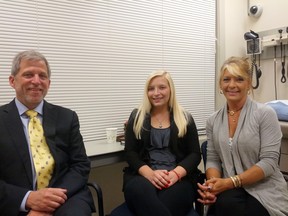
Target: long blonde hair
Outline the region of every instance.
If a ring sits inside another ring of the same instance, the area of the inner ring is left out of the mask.
[[[166,78],[167,81],[170,88],[169,109],[171,112],[173,109],[173,117],[176,125],[179,131],[178,132],[178,137],[182,137],[186,134],[187,130],[188,117],[187,114],[180,104],[178,104],[176,97],[175,88],[174,83],[171,77],[170,73],[164,70],[160,70],[154,72],[149,75],[146,81],[142,103],[139,105],[133,127],[134,132],[137,138],[140,139],[141,137],[141,130],[144,129],[143,126],[144,121],[146,114],[150,114],[152,106],[149,100],[148,95],[148,88],[150,83],[153,78],[160,76]]]

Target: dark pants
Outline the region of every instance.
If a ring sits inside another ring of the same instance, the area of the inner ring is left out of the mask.
[[[243,188],[238,188],[240,189],[234,189],[222,192],[220,195],[218,195],[216,203],[215,203],[208,215],[213,211],[215,216],[232,216],[230,215],[237,216],[269,216],[268,212],[257,199],[252,196],[246,192]]]
[[[135,176],[133,179],[129,180],[125,186],[124,190],[124,194],[126,202],[129,208],[135,215],[140,216],[185,216],[191,209],[195,200],[195,191],[191,182],[183,180],[166,189],[159,190],[151,183],[145,178],[141,176]]]
[[[68,199],[65,203],[54,212],[53,216],[91,216],[92,212],[90,205],[87,202],[76,196],[72,196],[72,197]]]

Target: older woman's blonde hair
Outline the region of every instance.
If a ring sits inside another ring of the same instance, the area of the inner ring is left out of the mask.
[[[150,114],[152,107],[148,97],[148,90],[151,80],[156,77],[163,77],[168,81],[169,89],[170,87],[169,109],[171,112],[173,109],[173,117],[176,125],[179,131],[178,134],[179,137],[183,137],[186,134],[187,128],[188,119],[187,114],[177,101],[176,96],[174,83],[170,74],[170,73],[164,70],[160,70],[152,73],[148,76],[144,89],[144,93],[142,103],[139,105],[138,110],[136,115],[136,119],[134,122],[133,129],[135,134],[137,138],[141,139],[141,130],[144,129],[143,126],[144,121],[146,114]]]
[[[248,81],[250,85],[250,90],[253,90],[252,85],[252,80],[251,65],[251,61],[246,57],[237,57],[233,56],[229,58],[223,63],[223,64],[220,70],[219,85],[220,87],[221,85],[221,81],[223,78],[225,71],[227,71],[232,75],[236,77],[241,77]]]

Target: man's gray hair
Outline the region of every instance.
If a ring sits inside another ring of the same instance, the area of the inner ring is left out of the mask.
[[[20,67],[21,62],[24,58],[25,60],[38,61],[44,61],[46,65],[47,69],[48,76],[50,79],[51,73],[51,72],[49,64],[47,60],[44,55],[43,55],[37,51],[33,50],[26,50],[28,51],[23,51],[17,54],[14,58],[12,62],[11,75],[16,76],[20,69]]]

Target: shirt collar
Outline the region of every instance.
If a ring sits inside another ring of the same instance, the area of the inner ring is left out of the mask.
[[[26,106],[21,103],[16,97],[15,99],[15,103],[18,110],[20,116],[24,114],[27,110],[29,110]],[[44,101],[42,100],[38,106],[34,109],[36,112],[42,116],[43,116],[43,107]]]

